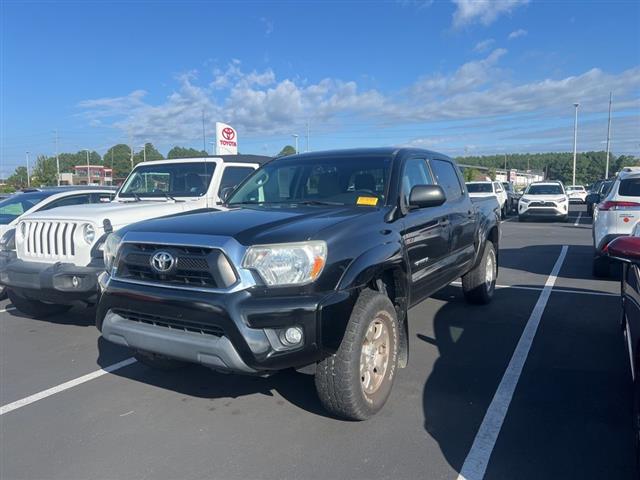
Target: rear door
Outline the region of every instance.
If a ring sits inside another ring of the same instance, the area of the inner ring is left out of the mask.
[[[611,232],[617,234],[631,234],[633,227],[640,219],[640,177],[623,178],[618,185],[618,192],[613,198],[614,201],[619,202],[615,211],[610,212],[613,216],[612,220],[616,222],[615,231]]]
[[[477,224],[477,212],[466,191],[458,167],[449,160],[435,158],[430,161],[431,167],[437,182],[444,190],[447,198],[446,205],[451,231],[450,245],[448,257],[449,268],[448,272],[452,281],[459,276],[461,271],[465,271],[475,255],[474,243]]]
[[[450,233],[447,203],[441,206],[409,210],[403,220],[403,238],[407,251],[412,285],[410,303],[415,304],[427,297],[441,286],[442,278],[446,265],[449,246]],[[407,207],[411,190],[415,185],[435,184],[433,175],[429,168],[426,158],[412,157],[406,160],[403,169],[401,184],[402,203]]]

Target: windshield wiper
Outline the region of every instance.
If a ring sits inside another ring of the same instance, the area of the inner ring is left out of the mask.
[[[293,201],[289,203],[293,203],[301,205],[317,205],[338,206],[344,206],[344,203],[327,201],[317,200],[304,200],[300,201]]]
[[[161,193],[169,200],[172,200],[177,203],[177,202],[181,202],[184,200],[179,200],[174,197],[170,195],[166,192],[162,191]]]
[[[135,192],[131,192],[131,193],[137,202],[140,202],[141,200],[139,195]]]

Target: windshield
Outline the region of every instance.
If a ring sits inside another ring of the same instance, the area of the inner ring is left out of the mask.
[[[341,158],[280,159],[270,162],[247,179],[229,199],[228,205],[248,204],[285,203],[323,203],[341,205],[361,205],[376,206],[384,203],[390,171],[391,159],[387,157],[345,157]]]
[[[493,193],[492,185],[488,183],[467,183],[466,185],[469,193]]]
[[[174,163],[137,166],[127,179],[119,193],[119,197],[165,197],[169,196],[196,197],[205,195],[215,168],[215,164],[211,162],[195,162],[193,163]]]
[[[530,185],[525,193],[527,195],[556,195],[561,194],[559,195],[565,194],[561,186],[557,184],[547,184],[545,185]]]
[[[35,192],[33,193],[18,193],[4,200],[0,201],[0,225],[7,225],[47,197],[53,194],[55,192]]]

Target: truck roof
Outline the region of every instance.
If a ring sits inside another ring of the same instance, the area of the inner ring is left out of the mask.
[[[189,163],[195,161],[205,163],[214,163],[218,161],[240,163],[255,163],[262,165],[273,159],[270,157],[261,155],[241,154],[236,155],[222,155],[207,157],[197,157],[173,159],[169,159],[150,161],[139,163],[135,166],[143,164],[147,165],[151,165],[167,163]]]
[[[328,158],[343,157],[368,156],[393,156],[401,154],[416,153],[430,156],[436,156],[440,158],[451,159],[447,155],[437,152],[420,148],[408,147],[377,147],[373,148],[362,148],[340,149],[301,153],[279,158],[295,158],[301,160],[312,158],[316,159],[320,157]]]

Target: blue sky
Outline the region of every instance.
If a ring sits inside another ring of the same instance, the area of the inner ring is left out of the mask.
[[[606,136],[606,114],[609,90],[615,95],[611,146],[614,153],[640,153],[640,3],[636,1],[574,1],[560,2],[513,0],[480,1],[464,0],[372,2],[149,2],[13,2],[5,0],[1,3],[2,69],[1,176],[24,161],[25,154],[53,154],[55,128],[59,131],[61,152],[90,148],[102,153],[112,144],[153,142],[164,153],[174,145],[202,147],[201,116],[205,112],[208,143],[216,120],[229,122],[238,129],[241,152],[275,154],[298,133],[304,150],[305,123],[310,122],[311,149],[388,145],[418,145],[453,155],[572,150],[574,101],[581,102],[579,150],[603,149]]]

